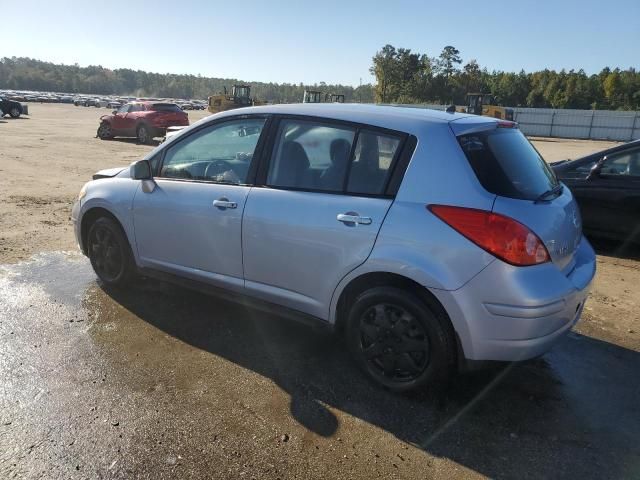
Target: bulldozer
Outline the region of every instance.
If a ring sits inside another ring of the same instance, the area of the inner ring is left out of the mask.
[[[343,94],[339,94],[329,93],[324,94],[320,91],[309,90],[305,90],[303,97],[303,103],[344,103],[345,97]]]
[[[217,113],[237,108],[261,105],[263,102],[259,102],[250,96],[251,87],[248,85],[243,85],[237,84],[232,86],[231,93],[229,95],[226,87],[223,87],[224,91],[222,92],[208,97],[208,110],[212,113]]]
[[[461,112],[492,117],[512,121],[514,117],[514,112],[512,108],[501,106],[499,106],[494,95],[487,93],[467,93],[467,105],[456,110]]]

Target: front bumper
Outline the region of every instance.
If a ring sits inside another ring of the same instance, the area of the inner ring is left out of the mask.
[[[77,200],[72,207],[71,218],[73,224],[74,232],[76,239],[76,241],[81,251],[85,252],[84,247],[82,242],[81,229],[81,223],[79,219],[81,205],[81,201]]]
[[[576,265],[567,276],[551,263],[528,267],[514,267],[498,260],[494,261],[469,282],[456,291],[433,291],[448,312],[460,340],[464,356],[468,360],[516,361],[529,359],[541,355],[551,348],[553,344],[579,320],[596,268],[595,253],[587,240],[583,237],[576,252]]]

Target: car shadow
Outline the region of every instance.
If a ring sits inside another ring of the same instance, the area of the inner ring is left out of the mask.
[[[572,332],[544,358],[519,364],[506,364],[493,369],[455,377],[450,382],[429,391],[399,395],[375,386],[363,377],[349,357],[341,337],[336,334],[320,333],[300,324],[160,281],[143,279],[133,289],[121,290],[99,287],[112,299],[129,312],[163,332],[202,351],[225,359],[271,380],[290,395],[290,415],[308,430],[326,438],[337,433],[341,420],[331,411],[336,409],[377,427],[429,454],[448,459],[489,477],[526,478],[568,477],[581,478],[625,477],[638,459],[636,446],[640,440],[640,428],[638,404],[640,353]],[[114,310],[99,305],[96,312]]]
[[[588,235],[589,241],[598,255],[631,260],[640,260],[640,245],[629,242],[608,239],[591,235]]]
[[[4,122],[11,121],[26,120],[30,120],[30,118],[26,116],[22,115],[19,117],[15,118],[8,116],[7,116],[2,119],[6,121]]]
[[[155,147],[162,143],[160,140],[155,139],[151,142],[147,144],[143,144],[139,142],[138,142],[137,138],[120,137],[117,137],[104,141],[123,143],[129,144],[144,145]],[[94,138],[98,138],[97,136]]]

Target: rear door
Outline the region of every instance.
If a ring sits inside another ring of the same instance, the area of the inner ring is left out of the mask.
[[[149,106],[149,110],[153,111],[157,117],[154,121],[154,125],[161,128],[165,128],[169,126],[184,126],[188,125],[188,116],[186,112],[181,109],[178,105],[171,103],[156,103]]]
[[[477,177],[486,190],[497,195],[494,205],[493,211],[515,219],[529,228],[543,241],[554,263],[564,272],[573,269],[575,250],[582,236],[582,226],[580,213],[569,189],[562,188],[551,169],[522,133],[512,123],[495,123],[489,128],[484,130],[458,136],[459,142]]]
[[[380,227],[393,200],[386,188],[404,138],[402,134],[318,119],[282,118],[274,128],[272,153],[259,172],[257,184],[249,194],[243,220],[243,244],[245,287],[249,294],[322,318],[327,318],[331,296],[341,278],[366,260],[372,249]]]

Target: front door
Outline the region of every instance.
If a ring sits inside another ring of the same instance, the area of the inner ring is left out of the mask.
[[[608,156],[602,164],[598,174],[590,178],[572,179],[566,182],[578,200],[583,216],[584,225],[586,229],[622,239],[630,239],[640,233],[640,148],[635,148],[622,151]]]
[[[178,274],[224,287],[241,290],[243,285],[242,248],[242,217],[249,189],[248,182],[249,169],[265,123],[265,118],[236,118],[202,128],[167,148],[155,179],[155,188],[150,193],[139,189],[134,198],[134,227],[139,258],[143,266]]]
[[[251,188],[243,220],[243,247],[246,290],[254,296],[321,318],[328,318],[330,301],[336,286],[343,277],[366,260],[374,246],[375,240],[392,200],[384,194],[391,166],[398,150],[401,137],[318,120],[282,119],[279,124],[269,165],[264,174],[263,186]]]

